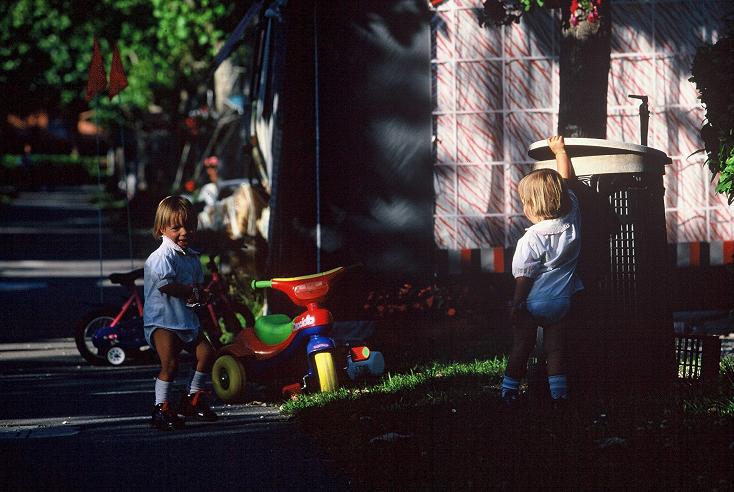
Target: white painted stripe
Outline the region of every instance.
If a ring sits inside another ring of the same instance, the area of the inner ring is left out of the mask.
[[[104,424],[120,424],[124,423],[137,424],[148,424],[150,420],[150,415],[122,416],[100,415],[83,415],[79,416],[44,418],[18,419],[0,419],[0,439],[10,439],[28,437],[23,435],[19,437],[13,436],[22,431],[32,431],[37,428],[56,428],[63,427],[78,428],[85,425]],[[278,407],[274,406],[264,406],[257,404],[225,404],[221,405],[212,405],[212,409],[221,417],[251,416],[256,415],[269,420],[288,420],[287,416],[280,414]]]
[[[690,266],[690,245],[687,243],[677,243],[677,266],[681,267]]]
[[[495,272],[494,257],[494,250],[491,248],[484,248],[480,250],[481,271],[486,272]]]
[[[0,430],[0,440],[17,439],[47,438],[60,437],[67,437],[79,434],[80,430],[79,426],[61,426],[51,427],[31,426],[29,427],[11,427]]]
[[[150,389],[141,390],[124,390],[114,391],[94,392],[89,395],[96,396],[120,395],[131,394],[154,394],[154,392]]]
[[[450,274],[457,274],[461,273],[461,260],[460,251],[451,249],[452,250],[448,250],[448,270]]]
[[[709,257],[710,265],[724,265],[724,245],[723,241],[711,241],[709,244]]]
[[[73,338],[59,338],[57,339],[52,339],[30,342],[0,343],[0,352],[23,350],[45,350],[69,348],[76,348],[75,343]]]
[[[45,289],[49,286],[47,282],[36,281],[16,282],[6,282],[0,281],[0,292],[25,291],[36,289]]]
[[[0,235],[9,234],[9,235],[24,234],[44,235],[45,236],[50,234],[57,235],[96,235],[100,232],[96,229],[79,227],[73,228],[61,227],[57,226],[48,228],[37,226],[11,226],[9,227],[0,227]],[[106,227],[102,229],[102,234],[112,234],[112,229]]]
[[[27,278],[77,277],[91,278],[100,276],[100,260],[18,260],[16,261],[0,261],[0,277]],[[132,269],[140,268],[144,265],[145,259],[134,259],[132,268],[130,259],[107,259],[103,261],[103,276],[107,276],[112,273],[128,272]]]

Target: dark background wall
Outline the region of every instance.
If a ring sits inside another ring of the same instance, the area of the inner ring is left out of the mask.
[[[340,283],[340,298],[358,298],[370,283],[430,277],[433,246],[433,194],[431,146],[430,15],[425,1],[413,0],[374,2],[289,2],[284,22],[277,27],[286,31],[285,74],[282,84],[282,144],[274,173],[270,246],[270,271],[277,276],[303,275],[341,265],[363,264]],[[320,215],[322,248],[317,266],[316,235],[316,153],[320,166]],[[316,90],[318,90],[318,142],[317,137]]]

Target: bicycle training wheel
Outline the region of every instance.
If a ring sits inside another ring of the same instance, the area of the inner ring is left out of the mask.
[[[332,355],[330,352],[319,352],[314,355],[315,366],[319,384],[319,391],[324,392],[335,391],[338,387],[338,381]]]
[[[92,338],[98,329],[109,325],[115,318],[120,310],[109,306],[109,308],[100,308],[89,313],[80,319],[75,328],[74,336],[76,345],[79,352],[84,359],[91,364],[96,365],[102,365],[107,363],[106,353],[100,353],[98,349],[92,344]]]

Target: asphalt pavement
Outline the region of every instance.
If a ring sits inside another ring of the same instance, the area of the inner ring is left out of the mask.
[[[0,300],[0,386],[3,396],[0,400],[0,481],[3,490],[350,490],[350,482],[312,444],[306,433],[278,412],[278,402],[251,401],[247,404],[227,405],[215,402],[213,408],[221,417],[216,423],[187,422],[186,429],[174,432],[159,432],[148,427],[157,365],[144,361],[119,367],[92,367],[77,353],[72,336],[75,321],[99,302],[118,302],[125,292],[105,280],[107,274],[142,266],[143,257],[130,257],[129,236],[89,203],[94,187],[20,193],[13,203],[0,206]],[[183,362],[175,391],[184,392],[191,367],[190,359]],[[146,241],[145,231],[135,231],[134,242]],[[146,250],[136,243],[134,251]]]

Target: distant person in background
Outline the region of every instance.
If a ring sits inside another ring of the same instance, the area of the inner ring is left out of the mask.
[[[27,183],[28,185],[32,185],[31,166],[32,168],[32,157],[31,159],[32,148],[30,144],[26,143],[23,149],[23,153],[20,157],[19,162],[20,167],[21,179]]]
[[[20,159],[21,167],[26,170],[30,168],[32,160],[31,161],[32,146],[27,142],[24,146],[24,150],[23,154]]]
[[[203,201],[207,205],[214,205],[217,201],[219,197],[218,176],[219,159],[215,156],[209,156],[204,161],[204,168],[210,181],[200,189],[198,197],[199,201]]]

